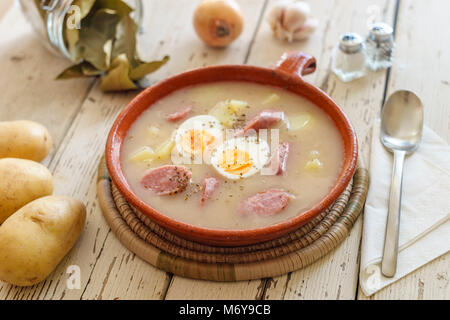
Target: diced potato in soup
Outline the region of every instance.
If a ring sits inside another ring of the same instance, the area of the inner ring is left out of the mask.
[[[273,93],[268,96],[267,97],[263,102],[263,104],[271,104],[280,100],[280,96],[278,94],[274,93]]]
[[[153,159],[161,160],[165,160],[169,158],[172,151],[172,149],[174,146],[174,142],[171,137],[170,139],[167,140],[161,143],[156,150],[156,151],[153,156],[155,158]]]
[[[241,117],[242,120],[245,109],[248,105],[245,101],[235,100],[226,100],[217,103],[211,110],[209,113],[217,118],[221,124],[227,128],[231,128],[237,123]]]
[[[150,126],[148,129],[149,134],[151,138],[157,138],[159,136],[160,130],[158,127],[154,126]]]
[[[289,119],[289,130],[293,132],[306,128],[310,127],[312,125],[313,119],[312,121],[312,116],[308,113],[303,113],[305,114],[301,114],[293,116]]]
[[[195,85],[178,90],[159,100],[140,115],[128,132],[121,151],[121,164],[125,175],[134,193],[142,200],[158,211],[174,219],[202,227],[238,230],[256,228],[278,223],[305,212],[327,195],[339,176],[344,158],[341,136],[333,122],[324,111],[304,98],[281,88],[247,82],[230,81]],[[193,107],[186,117],[176,122],[167,120],[167,114],[175,113],[187,105]],[[250,120],[257,121],[261,117],[256,130],[242,132]],[[271,114],[282,115],[273,121],[263,118]],[[279,145],[289,146],[284,153],[277,152]],[[263,213],[253,209],[261,206],[268,202]],[[271,161],[279,161],[279,164],[271,165]],[[281,164],[284,170],[279,170]]]
[[[319,159],[315,158],[312,160],[310,160],[306,163],[305,168],[309,171],[314,171],[316,172],[320,170],[323,166],[323,164]]]
[[[148,160],[152,160],[154,157],[155,153],[152,148],[148,147],[149,146],[145,146],[137,150],[137,152],[132,155],[130,159],[132,161],[136,163]]]

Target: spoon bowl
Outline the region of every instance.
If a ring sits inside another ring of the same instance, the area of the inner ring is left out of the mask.
[[[423,106],[421,101],[413,92],[405,90],[401,90],[393,93],[388,99],[381,111],[381,129],[380,138],[383,145],[394,154],[394,161],[391,184],[386,232],[381,269],[383,274],[387,277],[394,277],[397,266],[398,244],[399,227],[401,207],[403,167],[406,155],[415,151],[418,147],[422,138],[423,122]]]
[[[418,148],[422,136],[423,122],[423,108],[422,103],[418,97],[413,92],[405,90],[398,90],[389,97],[382,110],[381,115],[381,141],[388,150],[402,150],[408,153],[412,152]]]

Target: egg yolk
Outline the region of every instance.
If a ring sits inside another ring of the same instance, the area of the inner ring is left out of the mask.
[[[220,167],[226,172],[235,175],[240,175],[244,174],[250,170],[252,166],[252,162],[251,162],[249,153],[245,151],[237,149],[230,149],[223,152],[222,157],[218,165]]]
[[[214,142],[215,138],[211,134],[204,130],[191,129],[193,130],[186,131],[181,138],[181,144],[183,149],[188,153],[192,153],[197,152],[201,150],[203,152],[206,148],[208,146]]]

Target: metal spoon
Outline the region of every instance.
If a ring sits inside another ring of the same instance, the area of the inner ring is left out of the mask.
[[[416,150],[419,145],[422,136],[423,122],[423,106],[420,100],[413,92],[405,90],[401,90],[393,93],[384,105],[381,112],[381,141],[386,148],[394,154],[394,160],[391,184],[387,223],[383,255],[381,269],[383,274],[387,277],[393,277],[396,271],[397,265],[399,225],[400,219],[402,187],[403,166],[406,155],[411,153]]]

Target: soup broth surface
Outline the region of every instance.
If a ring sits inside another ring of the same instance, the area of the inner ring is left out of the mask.
[[[336,181],[342,168],[343,158],[343,144],[337,128],[325,112],[304,98],[281,88],[245,82],[220,82],[195,85],[178,90],[158,101],[139,116],[128,132],[121,150],[121,165],[129,184],[136,195],[142,200],[158,211],[174,219],[197,226],[221,229],[251,229],[275,224],[301,214],[325,197]],[[162,159],[146,159],[145,154],[136,161],[135,156],[142,148],[155,151],[169,141],[173,141],[174,134],[183,122],[194,116],[208,115],[216,104],[232,99],[245,102],[246,106],[236,126],[242,125],[265,109],[284,111],[285,121],[270,127],[278,130],[280,142],[289,142],[289,149],[286,170],[282,175],[263,175],[259,172],[248,177],[235,180],[222,176],[211,164],[182,164],[192,171],[191,182],[184,191],[171,195],[157,195],[140,183],[143,176],[152,168],[173,164],[170,156]],[[270,189],[285,189],[292,197],[287,206],[280,212],[271,216],[249,215],[238,214],[236,208],[240,202],[258,193]],[[211,197],[201,204],[202,190],[202,180],[206,177],[215,177],[219,182]],[[178,111],[187,105],[193,108],[185,118],[174,122],[167,120],[167,115]]]

